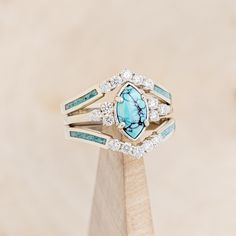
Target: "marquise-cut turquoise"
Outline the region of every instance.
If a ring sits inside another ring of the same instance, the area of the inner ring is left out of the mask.
[[[125,128],[124,126],[123,130],[128,137],[132,139],[137,139],[142,133],[142,132],[145,128],[145,122],[147,119],[147,106],[146,102],[143,98],[141,93],[135,87],[130,84],[127,84],[122,90],[119,94],[119,96],[123,98],[123,102],[117,102],[116,108],[117,120],[121,123],[125,123]]]

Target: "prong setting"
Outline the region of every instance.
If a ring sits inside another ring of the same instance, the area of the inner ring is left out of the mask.
[[[150,124],[149,120],[146,120],[144,123],[147,128]]]
[[[115,99],[116,102],[121,103],[125,100],[120,96],[117,96]]]
[[[123,129],[125,127],[125,123],[123,122],[122,122],[118,124],[118,128],[121,129]]]

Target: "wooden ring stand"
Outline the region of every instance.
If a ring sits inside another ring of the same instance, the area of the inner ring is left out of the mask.
[[[145,171],[144,160],[142,159],[139,160],[133,159],[126,155],[108,150],[101,150],[99,160],[94,195],[89,230],[89,236],[154,236],[153,226],[148,191]]]

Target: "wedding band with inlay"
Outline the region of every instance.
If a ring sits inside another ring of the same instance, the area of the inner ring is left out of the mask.
[[[172,112],[172,98],[170,93],[160,85],[155,83],[150,79],[142,75],[137,74],[127,69],[109,79],[62,104],[62,111],[64,115],[66,130],[66,137],[69,139],[82,141],[115,151],[122,152],[128,155],[138,158],[142,157],[145,153],[149,152],[159,145],[163,141],[167,139],[175,130],[175,121],[170,116]],[[115,127],[119,132],[113,132]]]

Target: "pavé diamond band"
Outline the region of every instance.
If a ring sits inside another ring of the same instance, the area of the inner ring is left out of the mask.
[[[97,145],[100,147],[120,152],[139,158],[156,147],[173,133],[175,129],[175,122],[170,117],[172,110],[171,94],[165,89],[159,85],[155,84],[152,80],[140,75],[134,73],[126,69],[124,71],[108,80],[103,82],[99,85],[93,87],[85,92],[74,98],[69,100],[62,105],[62,111],[65,116],[66,136],[70,139],[83,141]],[[113,132],[118,130],[121,132]]]

